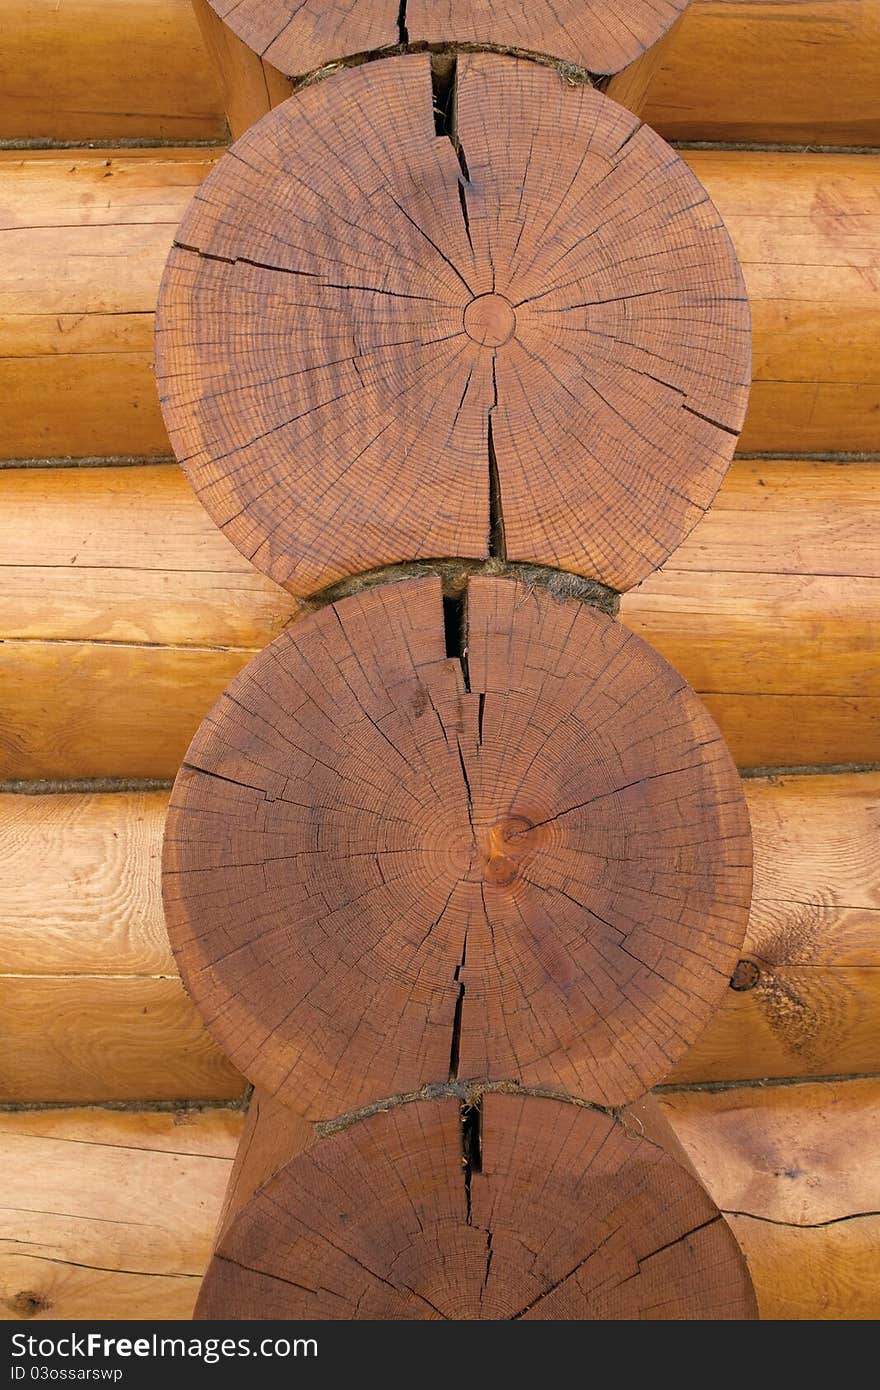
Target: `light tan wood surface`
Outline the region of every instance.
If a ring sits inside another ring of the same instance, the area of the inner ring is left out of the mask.
[[[3,0],[0,10],[4,40],[0,49],[0,140],[54,140],[69,141],[142,139],[223,140],[225,125],[219,85],[211,68],[188,0],[20,0]]]
[[[297,602],[250,567],[214,527],[174,465],[127,468],[25,469],[0,471],[0,608],[0,672],[7,723],[0,735],[0,777],[173,776],[201,718],[237,670],[297,615]],[[741,766],[840,764],[880,759],[880,669],[870,632],[880,620],[880,506],[876,465],[746,460],[735,463],[708,514],[662,569],[622,599],[621,619],[676,665],[707,703]]]
[[[166,1319],[190,1317],[213,1239],[213,1231],[241,1127],[241,1115],[234,1111],[117,1112],[85,1109],[0,1114],[0,1153],[4,1175],[0,1253],[0,1318],[5,1320]]]

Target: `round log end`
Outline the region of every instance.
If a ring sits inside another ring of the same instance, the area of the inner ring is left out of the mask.
[[[473,54],[458,58],[452,138],[436,132],[429,56],[420,53],[352,68],[297,93],[249,131],[220,162],[195,196],[165,270],[157,318],[156,367],[163,412],[173,447],[202,502],[231,541],[258,567],[297,594],[312,594],[346,577],[401,560],[492,555],[570,570],[624,591],[660,565],[708,508],[731,458],[744,417],[750,374],[749,315],[742,275],[720,216],[687,164],[635,117],[592,88],[567,86],[555,71],[513,58]]]
[[[221,1237],[205,1278],[195,1315],[201,1319],[530,1320],[739,1320],[757,1317],[754,1294],[744,1259],[724,1219],[696,1179],[655,1144],[637,1136],[607,1114],[550,1099],[489,1093],[473,1107],[448,1099],[412,1103],[381,1112],[315,1143],[288,1163],[242,1207]]]
[[[297,621],[240,674],[204,721],[175,784],[166,831],[164,893],[171,940],[185,981],[210,1029],[235,1063],[259,1086],[310,1117],[334,1116],[375,1099],[450,1078],[510,1080],[614,1105],[631,1100],[662,1078],[696,1038],[720,1002],[741,951],[751,896],[751,842],[742,785],[716,727],[685,681],[640,639],[594,609],[511,579],[471,578],[462,615],[445,608],[437,578],[413,579],[364,590]]]
[[[348,56],[372,53],[407,43],[474,44],[550,56],[596,74],[615,74],[663,36],[686,6],[688,0],[630,0],[626,7],[608,5],[605,0],[528,0],[519,6],[487,0],[459,0],[442,6],[435,0],[408,0],[404,16],[396,0],[374,0],[344,7],[326,0],[208,0],[213,10],[250,48],[288,76],[302,74]]]

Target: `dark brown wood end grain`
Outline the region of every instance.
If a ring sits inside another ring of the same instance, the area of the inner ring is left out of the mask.
[[[550,1099],[489,1094],[470,1112],[454,1099],[417,1102],[373,1115],[345,1130],[315,1141],[271,1178],[237,1213],[219,1240],[200,1294],[195,1316],[205,1319],[343,1319],[740,1320],[756,1318],[755,1296],[742,1254],[721,1213],[696,1179],[659,1147],[604,1113]]]
[[[751,888],[751,841],[741,783],[717,728],[685,682],[643,642],[595,609],[513,581],[480,577],[469,583],[464,631],[443,607],[439,579],[414,579],[365,590],[296,622],[240,674],[204,721],[175,784],[166,831],[164,888],[169,934],[185,981],[214,1037],[253,1082],[307,1116],[321,1118],[447,1078],[513,1080],[611,1104],[633,1099],[664,1076],[698,1036],[724,996],[745,935]]]
[[[252,50],[286,75],[305,73],[346,56],[374,52],[407,43],[473,44],[546,54],[597,74],[615,73],[639,57],[667,31],[687,6],[687,0],[626,0],[611,6],[601,0],[505,0],[405,0],[371,0],[345,5],[326,0],[208,0],[213,10]]]
[[[429,55],[409,55],[351,69],[297,93],[239,140],[195,195],[167,264],[157,315],[156,360],[160,398],[171,442],[200,499],[227,536],[257,567],[298,595],[314,593],[347,576],[400,560],[497,554],[577,572],[627,590],[662,563],[709,507],[730,461],[744,417],[750,376],[749,310],[739,264],[719,214],[686,164],[639,120],[593,89],[567,86],[551,69],[492,54],[458,58],[453,139],[436,134]]]

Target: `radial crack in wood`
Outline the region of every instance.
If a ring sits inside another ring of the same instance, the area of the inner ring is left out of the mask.
[[[195,1316],[205,1319],[564,1319],[750,1319],[756,1316],[755,1298],[743,1257],[723,1217],[697,1180],[665,1152],[607,1114],[550,1099],[489,1094],[463,1117],[457,1100],[421,1101],[378,1113],[328,1138],[313,1141],[239,1207],[222,1231],[200,1293]],[[479,1154],[462,1144],[463,1128],[479,1123]]]
[[[187,985],[214,1036],[249,1079],[310,1117],[325,1117],[453,1075],[542,1085],[611,1105],[634,1098],[663,1077],[697,1037],[724,996],[745,935],[751,887],[751,842],[742,786],[716,726],[685,682],[642,641],[596,610],[510,580],[478,577],[468,583],[465,631],[445,619],[437,577],[374,587],[303,617],[245,668],[203,722],[175,785],[165,834],[164,894],[171,941]]]
[[[537,0],[511,5],[489,0],[379,0],[345,6],[321,0],[208,0],[213,10],[245,44],[274,67],[288,75],[303,74],[343,57],[371,53],[405,44],[475,44],[551,56],[572,63],[583,70],[600,74],[615,73],[636,59],[666,32],[686,7],[688,0],[629,0],[611,6],[599,0]]]
[[[435,131],[430,56],[424,53],[350,69],[297,94],[241,138],[196,194],[166,268],[157,316],[156,361],[161,403],[172,444],[202,502],[223,531],[256,566],[298,595],[312,593],[350,575],[400,560],[497,554],[577,572],[624,591],[660,565],[710,505],[733,453],[744,416],[750,375],[749,313],[739,264],[718,213],[686,164],[635,117],[592,89],[567,87],[550,69],[490,54],[459,57],[450,139]]]

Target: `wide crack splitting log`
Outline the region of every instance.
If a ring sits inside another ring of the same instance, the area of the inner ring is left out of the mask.
[[[450,66],[444,70],[444,85],[440,86],[443,104],[441,109],[434,77],[434,61],[432,58],[432,82],[435,92],[435,125],[438,109],[444,112],[442,129],[438,127],[438,134],[445,134],[453,146],[460,168],[458,183],[458,195],[468,243],[473,248],[467,198],[467,192],[472,186],[465,151],[459,135],[457,119],[458,87],[457,61],[454,57],[443,61]],[[506,559],[506,547],[501,496],[501,486],[493,433],[493,414],[498,405],[497,352],[492,350],[492,401],[487,413],[488,490],[489,504],[488,554],[490,558]],[[493,269],[493,292],[495,282]]]
[[[454,1083],[458,1078],[460,1059],[460,1051],[463,1007],[465,991],[465,983],[460,979],[461,971],[466,966],[467,936],[466,929],[463,941],[461,959],[454,972],[454,980],[458,985],[458,995],[454,1010],[452,1035],[450,1049],[449,1074],[449,1081]]]
[[[467,619],[466,590],[459,596],[444,596],[442,600],[446,655],[450,658],[458,660],[461,668],[465,692],[470,693],[470,685],[467,661]],[[461,957],[454,971],[454,981],[459,988],[454,1011],[449,1066],[449,1082],[458,1080],[465,983],[461,979],[461,974],[466,965],[467,957],[468,929],[466,925],[462,942]],[[468,817],[473,833],[473,803],[471,786],[460,740],[456,738],[458,756],[467,802]]]
[[[482,1095],[474,1095],[462,1100],[460,1108],[460,1118],[462,1153],[462,1164],[465,1192],[465,1218],[467,1226],[473,1226],[472,1188],[473,1176],[482,1172]],[[481,1307],[490,1277],[494,1253],[492,1227],[485,1227],[486,1242],[485,1268],[479,1294]]]
[[[464,1180],[466,1205],[466,1224],[472,1225],[472,1174],[482,1172],[482,1098],[478,1097],[472,1100],[463,1100],[460,1107],[460,1119],[462,1150],[462,1164]]]
[[[498,393],[496,367],[497,353],[493,352],[492,359],[492,372],[493,400],[487,415],[487,435],[489,482],[489,557],[506,560],[507,556],[502,504],[500,476],[494,444],[493,427],[493,414],[498,404]]]
[[[450,109],[449,137],[455,151],[460,167],[458,182],[458,192],[464,227],[469,245],[473,248],[467,199],[467,190],[471,185],[470,175],[463,146],[458,135],[456,120],[457,112],[457,69],[453,65],[453,82]]]
[[[430,58],[430,74],[435,133],[439,137],[451,138],[450,131],[450,121],[453,90],[456,78],[456,59],[454,55],[431,53]]]
[[[471,181],[464,151],[458,136],[457,125],[457,60],[454,54],[432,54],[430,62],[435,131],[436,136],[449,139],[455,152],[460,168],[458,180],[458,194],[466,236],[472,248],[472,243],[466,193]]]
[[[454,54],[432,54],[431,59],[431,79],[435,132],[438,137],[449,139],[459,163],[458,194],[465,232],[469,245],[473,248],[467,194],[472,185],[464,147],[459,136],[457,119],[458,85],[457,59]],[[500,477],[493,435],[493,414],[498,404],[498,392],[496,368],[497,352],[492,351],[492,386],[493,398],[487,414],[488,490],[489,507],[488,554],[490,558],[507,559],[502,506]]]

